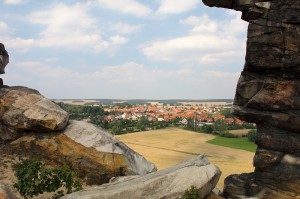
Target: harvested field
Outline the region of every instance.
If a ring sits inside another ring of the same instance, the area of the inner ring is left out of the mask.
[[[148,160],[156,164],[159,169],[163,169],[171,166],[188,159],[198,154],[205,153],[208,157],[210,162],[218,166],[222,171],[222,175],[217,187],[222,190],[224,179],[227,175],[247,172],[251,172],[255,169],[252,165],[252,161],[254,153],[242,150],[229,148],[206,143],[206,141],[213,139],[216,136],[205,134],[197,133],[177,128],[168,128],[166,129],[126,134],[117,136],[117,138],[125,143],[134,150],[144,156]]]

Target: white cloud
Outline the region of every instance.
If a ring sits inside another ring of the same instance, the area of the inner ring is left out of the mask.
[[[227,21],[216,21],[210,18],[206,15],[199,16],[201,17],[193,16],[179,22],[182,24],[192,26],[188,35],[167,40],[155,41],[144,45],[141,49],[144,55],[151,59],[155,60],[176,61],[193,62],[205,64],[212,63],[219,63],[220,65],[225,61],[231,61],[235,59],[239,59],[242,60],[245,52],[245,36],[239,36],[246,31],[246,24],[239,19],[237,14]]]
[[[29,49],[28,48],[35,45],[35,40],[33,39],[26,39],[18,37],[12,37],[13,31],[5,22],[0,21],[0,30],[1,42],[3,43],[8,47],[17,49],[17,51],[21,52],[25,52]]]
[[[144,16],[146,16],[152,13],[152,9],[142,4],[135,0],[98,0],[96,1],[100,6],[104,6],[105,8],[121,12],[127,14],[129,14],[134,15],[139,17]],[[94,2],[93,0],[92,2]]]
[[[160,0],[160,4],[161,4],[157,11],[157,13],[162,14],[176,14],[189,11],[197,7],[197,4],[199,4],[199,0]]]
[[[239,50],[241,43],[235,39],[224,38],[217,35],[188,35],[190,36],[181,37],[164,41],[156,41],[145,47],[142,50],[145,55],[150,58],[155,60],[176,61],[174,60],[181,61],[187,61],[206,62],[204,58],[208,56],[215,57],[213,55],[236,48]]]
[[[194,34],[203,33],[213,33],[217,31],[219,27],[219,24],[215,21],[209,18],[208,15],[205,14],[201,16],[191,16],[184,20],[180,21],[181,24],[190,25],[190,26],[194,26],[190,31],[190,33]]]
[[[3,36],[7,36],[9,33],[9,29],[8,25],[4,22],[0,21],[0,35]]]
[[[111,24],[110,26],[111,30],[118,32],[120,34],[127,34],[136,32],[140,30],[141,28],[141,26],[139,25],[133,25],[125,23],[114,23],[116,24]]]
[[[40,34],[40,38],[38,42],[41,47],[61,46],[73,49],[87,49],[91,50],[100,51],[105,49],[109,47],[109,43],[101,38],[101,33],[95,24],[96,24],[95,20],[87,14],[87,8],[84,4],[76,3],[76,4],[69,6],[62,4],[57,4],[46,10],[42,10],[33,12],[29,15],[29,19],[31,23],[43,25],[46,27]]]
[[[4,3],[7,4],[16,5],[21,4],[25,2],[25,0],[4,0]]]
[[[191,99],[216,98],[232,98],[237,80],[239,74],[221,71],[198,71],[191,67],[183,67],[166,70],[160,69],[154,69],[148,66],[134,62],[127,62],[117,65],[106,66],[96,71],[84,72],[80,72],[53,65],[52,63],[31,61],[32,62],[14,63],[14,69],[8,75],[11,81],[37,89],[48,97],[53,98],[146,98],[150,99],[157,98],[187,98]],[[39,85],[35,83],[39,80]],[[18,77],[17,81],[14,77]]]
[[[116,51],[116,46],[122,45],[127,43],[128,39],[124,37],[118,36],[113,36],[109,37],[109,41],[102,38],[102,34],[103,34],[97,24],[98,23],[96,19],[88,15],[88,4],[77,3],[73,5],[66,5],[61,3],[59,4],[54,4],[49,8],[45,10],[41,10],[30,13],[28,17],[29,21],[34,24],[38,24],[44,26],[44,28],[39,34],[39,38],[35,39],[36,46],[45,47],[61,47],[78,50],[87,51],[100,52],[106,50],[110,52]]]
[[[206,71],[202,73],[201,76],[204,77],[221,78],[233,78],[237,79],[239,77],[240,73],[238,72],[233,72],[217,71]]]
[[[122,45],[127,43],[128,41],[128,39],[124,37],[122,37],[118,35],[114,36],[112,36],[111,35],[110,40],[112,44],[113,45]]]

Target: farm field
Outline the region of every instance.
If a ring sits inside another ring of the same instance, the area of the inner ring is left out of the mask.
[[[222,190],[225,177],[231,174],[235,174],[248,172],[252,172],[254,168],[252,165],[252,161],[254,153],[238,149],[234,149],[226,147],[206,143],[206,141],[214,139],[214,135],[198,133],[178,128],[169,128],[165,129],[133,133],[116,136],[117,138],[125,143],[134,150],[143,155],[148,160],[156,164],[159,170],[169,167],[199,154],[206,154],[210,162],[218,166],[222,170],[222,175],[217,186],[218,188]]]

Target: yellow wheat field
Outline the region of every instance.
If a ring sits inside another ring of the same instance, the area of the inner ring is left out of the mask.
[[[159,169],[164,169],[199,154],[206,154],[210,162],[218,166],[222,170],[222,175],[217,187],[222,190],[225,177],[231,174],[235,174],[248,172],[252,172],[254,169],[252,165],[252,160],[255,153],[209,144],[206,141],[214,138],[216,136],[205,134],[197,133],[177,128],[167,128],[167,129],[148,131],[143,132],[126,134],[117,136],[117,138],[125,143],[134,150],[144,156],[148,160],[156,164]]]

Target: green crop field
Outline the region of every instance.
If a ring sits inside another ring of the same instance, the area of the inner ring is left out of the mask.
[[[208,143],[221,146],[228,147],[236,149],[240,149],[251,152],[255,152],[257,147],[258,146],[254,143],[249,141],[248,138],[232,138],[220,137],[216,137],[213,139],[206,142]]]

